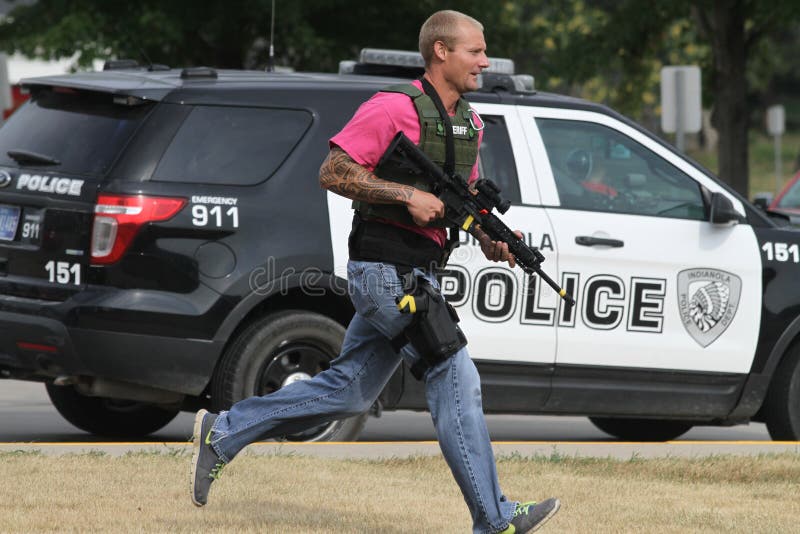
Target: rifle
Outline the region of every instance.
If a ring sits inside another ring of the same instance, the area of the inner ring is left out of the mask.
[[[514,255],[516,263],[529,275],[536,274],[558,293],[569,307],[575,304],[574,298],[542,271],[540,265],[545,259],[537,247],[530,247],[496,216],[491,211],[496,208],[502,215],[510,208],[510,202],[501,198],[499,189],[495,183],[488,179],[477,180],[474,191],[463,178],[456,174],[452,175],[447,174],[401,132],[395,136],[381,160],[391,159],[396,160],[415,174],[421,174],[429,180],[433,191],[445,206],[445,220],[471,234],[478,228],[482,230],[493,240],[507,243],[510,253]]]

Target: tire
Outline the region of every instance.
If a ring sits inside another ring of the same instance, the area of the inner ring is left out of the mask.
[[[47,393],[56,409],[68,422],[80,429],[96,435],[117,438],[141,438],[162,428],[175,418],[180,410],[176,408],[165,408],[155,405],[133,401],[84,396],[77,392],[74,387],[46,384]]]
[[[594,417],[589,417],[590,421],[599,429],[621,440],[650,442],[667,441],[677,438],[692,428],[693,424],[682,421],[661,420],[653,419],[637,419]]]
[[[330,367],[330,363],[340,352],[345,330],[340,324],[320,314],[302,311],[286,311],[268,315],[257,320],[244,329],[226,351],[212,381],[212,408],[216,411],[228,409],[233,403],[249,397],[266,395],[293,381],[307,379]],[[357,439],[366,423],[368,412],[352,417],[324,424],[299,433],[279,438],[288,441],[353,441]]]
[[[795,344],[777,367],[769,388],[762,411],[768,432],[773,440],[780,441],[800,441],[800,344]]]

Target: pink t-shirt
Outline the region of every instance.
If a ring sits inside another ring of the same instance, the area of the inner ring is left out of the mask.
[[[420,139],[420,124],[416,109],[412,101],[407,95],[400,93],[379,92],[363,103],[343,129],[330,140],[330,146],[337,146],[343,150],[355,161],[372,172],[394,137],[399,131],[403,131],[412,143],[418,144]],[[391,223],[430,238],[443,247],[446,240],[446,231],[441,228],[432,228]],[[469,178],[470,184],[478,178],[478,166],[477,159]],[[422,91],[422,83],[415,79],[412,84]],[[483,131],[478,131],[478,143],[480,147]],[[474,119],[476,125],[482,125],[476,113]]]

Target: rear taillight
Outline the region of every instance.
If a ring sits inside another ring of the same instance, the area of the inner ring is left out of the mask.
[[[137,234],[141,226],[147,223],[167,220],[179,212],[186,203],[186,199],[162,197],[115,195],[102,194],[98,196],[92,233],[92,243],[91,248],[92,264],[112,264],[120,259]]]

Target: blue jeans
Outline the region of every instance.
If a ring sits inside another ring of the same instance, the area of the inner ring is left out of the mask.
[[[299,432],[330,421],[363,413],[370,408],[403,359],[411,366],[421,357],[409,343],[398,355],[388,343],[411,322],[411,316],[398,311],[394,298],[402,294],[402,282],[393,266],[379,263],[351,261],[347,264],[349,292],[356,312],[347,330],[340,355],[332,363],[330,368],[308,380],[295,382],[263,397],[251,397],[234,404],[229,411],[220,413],[213,427],[211,445],[224,462],[228,462],[247,445],[253,442]],[[464,347],[452,357],[425,372],[426,397],[442,452],[463,494],[472,516],[474,532],[496,532],[506,528],[517,503],[508,501],[500,490],[494,456],[483,414],[479,374]],[[433,275],[417,271],[437,288],[438,284]]]

